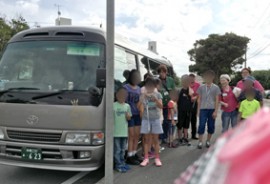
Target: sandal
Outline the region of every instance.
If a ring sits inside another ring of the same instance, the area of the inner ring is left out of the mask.
[[[143,167],[147,166],[149,163],[149,159],[144,159],[143,162],[141,162],[140,166]]]
[[[155,160],[155,164],[157,167],[161,167],[162,165],[162,164],[159,158],[156,158]]]

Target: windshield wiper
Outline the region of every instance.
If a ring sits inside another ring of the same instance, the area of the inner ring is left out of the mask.
[[[85,92],[85,90],[60,90],[46,94],[36,96],[32,97],[32,100],[35,100],[48,97],[59,95],[64,93],[69,92],[80,91]]]
[[[24,87],[21,87],[17,88],[9,88],[5,90],[1,91],[0,92],[0,96],[4,95],[4,94],[9,92],[12,91],[17,91],[32,90],[41,90],[38,88],[30,88]]]

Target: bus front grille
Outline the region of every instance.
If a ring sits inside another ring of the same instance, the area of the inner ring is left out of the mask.
[[[33,132],[29,131],[11,130],[7,130],[7,134],[10,139],[22,141],[40,142],[43,142],[56,143],[60,141],[62,134],[61,132],[57,133],[43,132]]]

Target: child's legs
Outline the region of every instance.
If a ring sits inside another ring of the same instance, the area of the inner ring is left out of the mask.
[[[152,141],[154,146],[155,152],[156,159],[157,158],[159,158],[159,152],[160,148],[159,143],[159,134],[152,134],[152,136],[153,140]]]
[[[129,127],[128,130],[128,154],[132,153],[133,151],[133,147],[135,132],[135,127],[133,126],[134,127]],[[128,155],[129,157],[133,155]]]
[[[124,159],[125,155],[125,151],[127,142],[127,138],[123,137],[124,138],[120,138],[120,150],[121,148],[120,158],[122,165],[125,165],[125,157]]]
[[[205,131],[205,127],[208,117],[208,115],[207,110],[200,110],[199,125],[198,129],[199,139],[200,143],[203,139],[203,135]]]
[[[207,123],[208,131],[208,136],[207,140],[210,141],[212,136],[213,133],[214,135],[215,129],[215,120],[212,115],[213,115],[214,111],[214,109],[210,109],[209,111],[208,109],[208,119]]]
[[[137,151],[139,139],[140,137],[140,132],[141,126],[135,126],[135,130],[134,134],[135,132],[134,136],[133,149],[133,151]]]
[[[186,138],[187,140],[188,136],[188,131],[190,123],[190,112],[186,112],[182,115],[184,115],[183,123],[184,133],[184,138]]]
[[[147,160],[148,158],[148,153],[149,149],[151,146],[150,141],[151,143],[151,134],[145,134],[143,135],[144,137],[144,156]]]
[[[169,119],[168,122],[168,133],[169,143],[172,143],[172,134],[173,136],[172,127],[172,123]]]
[[[121,167],[122,163],[121,158],[120,154],[121,156],[121,138],[115,137],[114,140],[114,163],[116,168],[119,167]]]

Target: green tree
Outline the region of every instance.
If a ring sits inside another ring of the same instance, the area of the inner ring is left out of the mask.
[[[249,43],[250,39],[246,37],[237,35],[233,33],[227,33],[223,35],[215,34],[211,34],[207,37],[209,38],[197,40],[194,44],[194,48],[187,52],[190,57],[191,62],[192,61],[196,63],[189,66],[190,72],[197,72],[199,76],[206,70],[212,69],[216,72],[217,76],[223,73],[232,74],[234,69],[235,70],[245,61],[243,57],[246,51],[247,45]]]
[[[174,79],[175,85],[176,87],[180,87],[181,85],[181,80],[174,71],[172,77]]]
[[[258,71],[254,71],[252,74],[255,78],[255,79],[259,81],[265,89],[270,89],[270,70],[256,70]]]
[[[10,21],[8,20],[3,16],[1,17],[0,18],[0,52],[2,52],[7,43],[10,39],[13,36],[17,33],[23,30],[29,29],[29,26],[22,16],[20,16],[17,18],[11,19]]]

